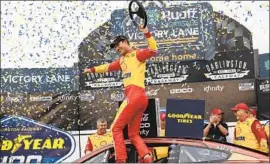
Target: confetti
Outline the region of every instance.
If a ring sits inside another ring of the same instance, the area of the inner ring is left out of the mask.
[[[104,36],[99,40],[92,40],[88,39],[84,40],[88,35],[94,31],[97,36],[101,31],[95,29],[108,21],[112,12],[116,9],[125,8],[128,6],[128,2],[122,2],[118,4],[106,1],[102,2],[85,1],[79,2],[29,2],[25,1],[17,2],[6,2],[1,2],[1,10],[2,14],[1,25],[1,68],[28,68],[69,67],[73,67],[74,62],[78,62],[78,49],[79,45],[86,45],[89,52],[94,49],[92,44],[95,44],[97,48],[106,50],[104,44],[109,42]],[[81,125],[95,127],[90,120],[104,114],[102,109],[99,108],[99,104],[105,104],[109,112],[108,117],[113,118],[110,114],[117,108],[116,104],[111,102],[108,90],[101,90],[94,95],[100,97],[105,95],[106,99],[94,102],[97,104],[91,104],[91,109],[86,105],[80,106],[80,109],[89,115],[95,115],[95,117],[79,119],[74,119],[74,116],[78,114],[77,107],[74,107],[77,103],[73,101],[65,101],[42,103],[41,102],[28,105],[29,101],[17,102],[16,108],[1,108],[1,112],[8,109],[11,114],[23,115],[41,120],[42,122],[50,124],[52,119],[59,118],[56,122],[57,126],[67,125],[67,129],[74,129]],[[269,52],[269,35],[265,34],[269,31],[269,26],[266,26],[269,19],[269,6],[268,2],[259,2],[255,1],[249,2],[220,2],[211,2],[215,11],[219,13],[227,15],[245,25],[253,33],[254,47],[262,47],[259,52]],[[219,33],[223,35],[227,35],[232,33],[225,25]],[[164,2],[166,6],[180,4],[181,2],[170,1]],[[200,63],[195,63],[191,66],[197,70],[201,69]],[[222,27],[222,19],[216,19],[215,22]],[[209,13],[203,10],[203,18],[207,18]],[[50,106],[61,106],[61,109],[57,108],[51,109]],[[187,44],[183,49],[187,50],[191,46]],[[199,50],[201,46],[196,46],[193,50]],[[168,85],[163,84],[158,87],[164,88]],[[208,36],[210,36],[209,31],[203,31]],[[264,45],[259,41],[264,39]],[[107,23],[105,29],[110,27]],[[57,92],[63,91],[61,87]],[[34,87],[39,87],[37,82]],[[245,45],[248,45],[248,41],[245,41]],[[203,46],[204,42],[198,42]],[[97,57],[101,54],[93,54]],[[16,109],[23,109],[18,112]],[[163,28],[169,26],[165,24]],[[65,86],[65,90],[70,89]],[[9,103],[4,104],[8,107]],[[216,44],[220,46],[221,42]],[[69,115],[64,114],[66,111]],[[232,42],[236,42],[235,38]],[[23,97],[27,97],[26,93]],[[23,88],[26,86],[19,86]]]

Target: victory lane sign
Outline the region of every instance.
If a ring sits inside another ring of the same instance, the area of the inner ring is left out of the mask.
[[[148,27],[151,32],[156,40],[159,48],[158,56],[168,56],[170,62],[173,60],[172,55],[186,55],[188,54],[193,57],[185,60],[194,60],[193,54],[196,54],[195,59],[209,60],[213,58],[215,54],[215,40],[214,23],[212,17],[213,8],[209,3],[191,3],[189,4],[184,4],[176,6],[172,6],[168,7],[164,6],[160,8],[158,7],[145,7],[146,13],[147,13]],[[146,48],[147,43],[143,34],[139,32],[137,28],[133,24],[128,15],[126,9],[120,9],[113,12],[111,16],[111,23],[112,21],[111,31],[115,36],[119,35],[123,35],[127,36],[131,44],[136,46],[140,48],[142,47]]]

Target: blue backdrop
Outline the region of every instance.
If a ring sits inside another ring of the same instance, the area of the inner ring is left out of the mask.
[[[193,138],[197,138],[201,139],[203,136],[204,119],[205,107],[205,101],[203,100],[199,100],[179,99],[168,99],[167,102],[167,107],[166,130],[165,132],[167,137],[174,137]]]

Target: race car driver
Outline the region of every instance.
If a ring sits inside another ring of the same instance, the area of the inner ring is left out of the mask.
[[[135,50],[130,46],[127,37],[123,36],[117,36],[111,44],[110,47],[115,49],[120,55],[118,59],[113,62],[90,68],[86,68],[83,73],[103,73],[108,71],[112,71],[121,70],[122,72],[124,88],[125,88],[125,98],[120,107],[117,113],[113,123],[111,129],[113,136],[114,143],[116,156],[116,162],[122,163],[126,163],[127,157],[126,148],[124,143],[123,130],[127,124],[128,126],[128,134],[129,138],[137,150],[139,155],[143,162],[147,163],[151,163],[153,159],[152,153],[151,153],[142,139],[139,134],[141,120],[143,113],[146,109],[148,104],[148,99],[145,92],[145,87],[144,80],[145,82],[146,60],[157,54],[157,45],[155,40],[149,31],[147,27],[140,26],[139,30],[144,33],[148,43],[148,48]]]

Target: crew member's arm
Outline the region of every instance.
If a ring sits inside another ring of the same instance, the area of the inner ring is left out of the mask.
[[[85,152],[84,150],[85,154],[88,154],[92,152],[93,150],[93,146],[91,142],[90,138],[88,138],[87,143],[85,148]]]
[[[256,120],[252,123],[251,128],[252,131],[256,137],[258,142],[260,145],[261,150],[265,152],[268,152],[267,138],[263,128],[259,121],[257,120]]]
[[[264,130],[266,134],[266,136],[268,139],[269,141],[269,125],[265,125]]]
[[[208,134],[212,124],[210,123],[206,125],[203,131],[203,135],[205,138]]]
[[[233,138],[233,143],[236,144],[236,128],[234,128],[234,138],[233,136],[234,140]]]
[[[109,63],[97,66],[91,68],[87,68],[83,71],[86,73],[104,73],[108,71],[112,71],[121,70],[120,62],[120,58],[116,60],[111,63]]]
[[[156,55],[157,51],[157,44],[154,38],[151,34],[152,33],[148,32],[143,34],[145,35],[145,36],[147,40],[148,44],[148,48],[144,49],[140,49],[138,50],[136,55],[137,59],[141,62],[143,62],[148,59],[155,55]]]
[[[227,124],[224,124],[224,127],[220,122],[217,126],[222,134],[226,136],[228,136],[229,132],[228,134],[228,128]]]

